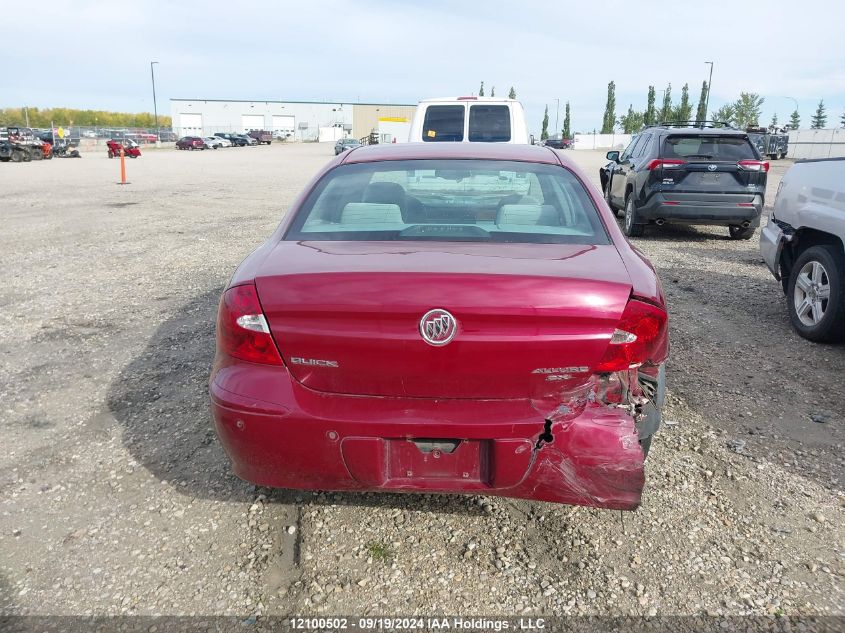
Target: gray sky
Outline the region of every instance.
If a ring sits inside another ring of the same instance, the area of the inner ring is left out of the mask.
[[[169,98],[272,99],[416,103],[421,98],[475,93],[481,81],[504,97],[512,84],[526,107],[532,131],[538,132],[545,104],[549,104],[551,128],[555,125],[556,99],[560,99],[559,127],[563,121],[563,102],[571,101],[574,132],[600,128],[608,81],[617,82],[617,117],[631,104],[644,110],[648,84],[654,84],[659,92],[670,82],[676,102],[686,81],[694,104],[709,70],[704,61],[715,61],[710,111],[736,98],[742,89],[765,96],[763,122],[768,123],[774,111],[783,123],[798,102],[803,124],[807,126],[820,97],[826,101],[829,127],[839,126],[845,103],[845,3],[782,1],[751,2],[712,0],[706,2],[598,1],[559,2],[517,1],[294,0],[277,2],[201,0],[159,1],[47,0],[26,7],[27,22],[36,29],[5,29],[0,106],[70,107],[127,111],[153,111],[149,62],[156,59],[156,83],[159,111],[169,115]],[[51,25],[60,36],[46,40]],[[42,44],[32,46],[33,33]]]

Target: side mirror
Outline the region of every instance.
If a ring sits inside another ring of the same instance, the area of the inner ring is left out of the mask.
[[[619,163],[620,152],[618,151],[610,151],[606,153],[606,158],[611,161]]]

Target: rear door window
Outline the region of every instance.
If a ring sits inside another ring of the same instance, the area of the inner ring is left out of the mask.
[[[470,109],[468,139],[472,142],[508,142],[511,138],[510,108],[505,105],[472,105]]]
[[[464,140],[464,125],[465,107],[461,105],[433,105],[426,109],[423,127],[423,142],[459,142]]]
[[[747,138],[736,136],[722,136],[708,135],[686,136],[677,135],[666,138],[663,149],[663,158],[678,158],[686,160],[705,160],[735,162],[739,160],[757,159],[751,144]]]

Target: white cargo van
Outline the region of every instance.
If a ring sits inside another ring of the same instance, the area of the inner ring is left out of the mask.
[[[519,101],[494,97],[463,96],[465,97],[448,97],[419,101],[412,124],[409,138],[409,142],[485,142],[523,144],[531,144],[523,107]]]

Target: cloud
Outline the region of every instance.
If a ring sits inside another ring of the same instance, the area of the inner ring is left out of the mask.
[[[62,106],[139,111],[152,111],[149,62],[155,60],[159,109],[167,113],[169,97],[202,98],[374,101],[413,103],[425,97],[474,93],[481,80],[504,96],[512,84],[525,105],[531,127],[537,132],[545,105],[549,105],[552,125],[557,102],[571,101],[574,130],[589,130],[600,125],[609,80],[617,82],[617,115],[631,105],[643,109],[649,84],[661,89],[671,82],[676,99],[687,81],[694,101],[709,70],[704,61],[715,61],[711,110],[749,90],[765,96],[764,119],[776,110],[783,116],[795,106],[787,97],[798,98],[805,120],[821,97],[834,113],[845,107],[845,53],[840,43],[845,6],[835,2],[814,3],[813,7],[777,0],[762,5],[714,0],[704,6],[698,3],[637,2],[633,11],[630,1],[553,3],[527,0],[517,3],[495,0],[456,3],[439,0],[418,3],[399,0],[240,2],[208,1],[123,3],[56,0],[27,7],[30,24],[53,25],[65,36],[42,39],[40,47],[33,47],[28,29],[6,29],[5,59],[19,81],[5,82],[1,106]]]

